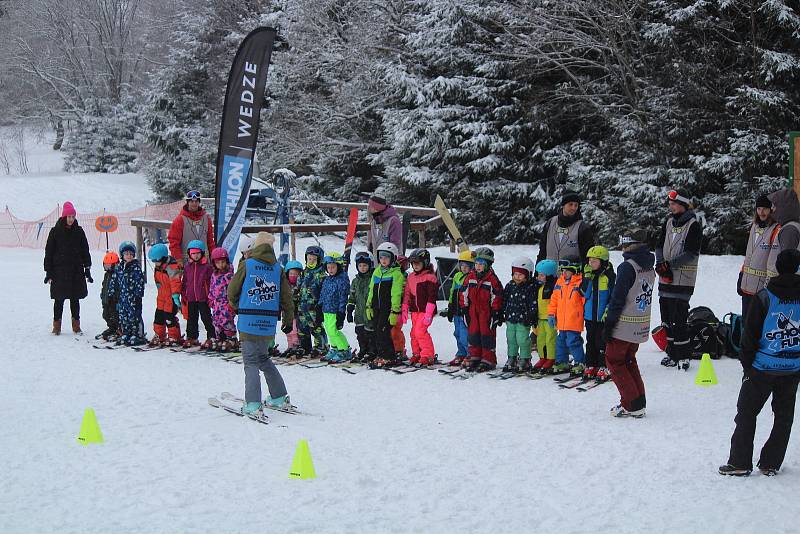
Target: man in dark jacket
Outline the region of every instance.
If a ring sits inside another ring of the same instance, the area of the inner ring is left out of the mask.
[[[725,475],[747,476],[752,470],[752,455],[757,416],[771,394],[774,419],[772,431],[761,451],[757,466],[764,475],[776,475],[784,459],[793,423],[796,394],[800,377],[800,275],[796,274],[800,266],[800,250],[788,249],[779,254],[776,261],[777,274],[753,299],[748,310],[742,337],[740,362],[744,373],[737,404],[736,426],[732,437],[728,463],[719,467],[719,473]]]
[[[557,261],[568,256],[572,256],[584,259],[589,250],[595,243],[595,237],[592,228],[583,220],[580,209],[581,197],[577,192],[567,190],[562,194],[561,206],[557,214],[551,217],[545,224],[543,231],[536,263],[546,259],[551,259]]]
[[[670,213],[662,227],[660,236],[655,252],[655,270],[659,277],[659,303],[663,325],[667,332],[667,356],[660,363],[665,366],[688,370],[691,352],[688,324],[689,302],[695,287],[703,230],[692,209],[692,202],[687,194],[678,190],[668,192],[668,204]]]

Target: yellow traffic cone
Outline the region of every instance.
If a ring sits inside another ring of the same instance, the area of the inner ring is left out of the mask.
[[[709,386],[718,384],[717,378],[712,364],[710,356],[708,353],[704,353],[702,356],[698,371],[695,378],[695,383],[696,385],[708,387]]]
[[[307,440],[299,440],[296,449],[289,475],[289,478],[300,479],[312,479],[316,477],[314,468]]]
[[[79,435],[77,439],[80,444],[85,445],[92,443],[102,443],[104,442],[102,434],[93,409],[88,407],[85,411],[80,430]]]

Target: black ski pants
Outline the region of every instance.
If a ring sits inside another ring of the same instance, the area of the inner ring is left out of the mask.
[[[668,356],[675,361],[691,358],[691,347],[688,332],[688,325],[689,301],[683,299],[667,297],[660,297],[659,302],[662,322],[667,332],[667,344],[666,351]]]
[[[215,339],[215,331],[212,320],[210,307],[207,302],[190,302],[188,304],[188,316],[186,332],[187,332],[187,339],[197,340],[199,337],[199,326],[198,317],[201,318],[207,334],[207,339]]]
[[[759,460],[757,465],[761,468],[780,468],[784,459],[794,418],[795,402],[800,375],[772,375],[751,369],[743,377],[737,404],[736,426],[731,439],[731,447],[728,463],[739,468],[752,469],[752,460],[757,417],[769,397],[772,396],[771,406],[774,416],[773,427],[769,436],[761,451]]]
[[[603,337],[604,322],[587,320],[585,321],[586,335],[587,339],[585,353],[585,365],[588,367],[606,367],[605,356],[605,345]]]

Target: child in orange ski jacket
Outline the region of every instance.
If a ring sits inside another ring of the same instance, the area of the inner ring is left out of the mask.
[[[561,274],[554,287],[550,303],[548,321],[550,327],[558,330],[556,341],[556,363],[553,367],[553,374],[569,372],[575,375],[583,375],[585,356],[581,334],[584,327],[584,309],[585,299],[580,290],[582,279],[580,272],[580,260],[576,258],[564,258],[559,261]],[[569,362],[569,353],[573,355],[573,366]]]
[[[176,346],[182,344],[180,325],[177,314],[181,309],[180,297],[182,286],[181,270],[176,259],[170,256],[166,244],[158,243],[151,248],[148,255],[154,266],[153,275],[157,291],[157,300],[153,326],[155,334],[149,343],[151,347],[164,346]]]

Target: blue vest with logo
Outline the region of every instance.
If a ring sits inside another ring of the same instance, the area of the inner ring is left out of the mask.
[[[765,289],[769,298],[769,307],[765,318],[758,350],[753,363],[753,368],[770,373],[784,373],[788,374],[800,372],[800,302],[783,302],[771,292]]]
[[[282,270],[280,264],[269,264],[251,258],[246,260],[245,265],[246,273],[239,299],[238,320],[238,331],[257,336],[275,336],[280,304],[280,287]]]

